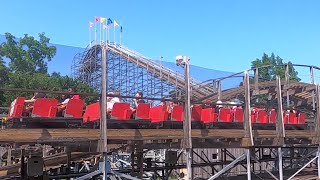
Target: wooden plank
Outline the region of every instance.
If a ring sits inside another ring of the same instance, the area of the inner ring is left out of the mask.
[[[99,130],[95,129],[0,129],[0,142],[40,142],[60,141],[62,142],[67,141],[78,142],[76,141],[95,140],[99,140]],[[108,129],[108,140],[150,140],[173,139],[183,139],[183,129]],[[240,129],[192,129],[192,138],[244,138],[244,130]],[[315,136],[314,132],[305,130],[286,130],[286,136],[292,138],[297,137],[310,138]],[[276,130],[253,130],[253,138],[272,138],[276,137]]]

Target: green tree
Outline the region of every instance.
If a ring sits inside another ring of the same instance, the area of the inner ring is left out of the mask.
[[[9,70],[5,65],[5,63],[1,58],[0,56],[0,87],[6,83],[8,82],[9,78]]]
[[[47,72],[47,63],[56,55],[56,47],[49,45],[50,39],[46,37],[44,33],[39,33],[39,40],[37,40],[33,37],[25,34],[23,38],[18,39],[9,33],[5,33],[6,41],[0,45],[0,87],[40,90],[55,91],[65,91],[70,87],[76,88],[76,92],[94,93],[93,89],[87,85],[68,76],[62,76],[58,73],[52,73],[50,76]],[[10,104],[15,98],[20,96],[28,98],[32,97],[32,93],[28,92],[11,92],[8,91],[4,92],[0,92],[0,106],[9,106]],[[81,97],[88,103],[95,101],[97,97]],[[61,95],[51,94],[46,94],[50,97],[57,98]],[[9,62],[7,67],[4,59]]]
[[[261,67],[263,68],[259,68],[259,73],[258,71],[260,81],[266,81],[275,80],[275,79],[277,75],[284,79],[285,75],[285,64],[289,64],[289,79],[294,81],[298,81],[302,80],[298,77],[298,73],[292,65],[293,64],[289,61],[288,63],[284,63],[282,58],[278,57],[280,56],[275,56],[273,52],[269,57],[268,55],[264,53],[261,59],[257,59],[251,62],[251,66],[255,68],[257,67]],[[270,67],[262,67],[262,66],[270,65]]]
[[[273,52],[270,56],[264,53],[261,59],[257,59],[251,62],[253,68],[262,67],[258,69],[259,78],[259,82],[266,81],[275,80],[277,75],[280,76],[281,79],[285,78],[285,66],[283,65],[288,64],[289,66],[289,79],[294,81],[298,81],[302,80],[298,77],[298,73],[292,65],[293,64],[289,61],[288,63],[284,63],[282,58],[278,57],[280,56],[275,56]],[[268,99],[268,95],[256,95],[251,97],[251,101],[254,103],[269,104],[276,103]],[[250,78],[250,83],[254,82],[254,78]],[[263,66],[271,65],[268,67],[263,67]]]
[[[9,80],[9,71],[7,67],[6,68],[5,63],[1,58],[0,56],[0,87],[3,87]],[[0,102],[3,102],[5,99],[3,92],[0,91]]]
[[[92,88],[85,84],[79,81],[73,79],[67,76],[61,76],[60,74],[56,73],[50,76],[46,74],[40,73],[18,72],[10,74],[10,83],[7,83],[6,86],[8,88],[32,89],[52,91],[66,91],[70,87],[76,88],[76,92],[83,93],[93,93],[95,92]],[[5,100],[1,103],[0,101],[0,106],[7,106],[17,97],[22,97],[31,98],[33,93],[27,92],[8,92],[8,91],[4,93],[4,98]],[[81,97],[88,103],[95,101],[97,97]],[[61,95],[53,94],[47,94],[48,97],[55,98],[59,98]]]
[[[10,59],[9,67],[12,72],[30,72],[47,73],[47,62],[51,61],[51,59],[55,56],[56,52],[56,47],[49,45],[50,39],[45,36],[45,33],[39,33],[39,40],[37,40],[33,37],[26,34],[20,40],[15,37],[9,33],[5,33],[6,42],[2,43],[0,46],[0,57],[4,57]]]

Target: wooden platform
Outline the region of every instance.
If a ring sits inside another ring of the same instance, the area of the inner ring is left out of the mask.
[[[16,144],[28,144],[33,143],[58,145],[70,147],[73,152],[96,152],[99,143],[100,135],[100,131],[96,129],[2,129],[0,132],[0,143],[3,144],[7,143]],[[181,148],[181,141],[183,138],[183,129],[108,129],[108,142],[111,148],[115,148],[135,144],[138,142],[148,149],[169,148]],[[196,148],[234,148],[245,147],[242,143],[244,136],[244,131],[240,129],[192,129],[193,147]],[[288,146],[305,146],[311,144],[311,140],[316,134],[310,130],[286,130],[285,144]],[[276,139],[276,134],[275,130],[253,130],[253,135],[255,143],[255,146],[274,146],[274,142]]]

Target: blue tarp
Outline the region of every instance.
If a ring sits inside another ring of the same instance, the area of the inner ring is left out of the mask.
[[[78,53],[82,53],[85,49],[86,48],[68,46],[55,44],[51,44],[55,46],[56,46],[57,50],[56,56],[52,59],[52,61],[48,63],[48,69],[49,73],[56,72],[60,72],[60,74],[65,75],[71,75],[71,66],[73,62],[74,56]],[[191,65],[190,69],[191,77],[195,79],[200,81],[204,81],[210,79],[214,79],[227,76],[233,74],[232,72],[228,72],[217,70],[210,69]],[[222,84],[222,89],[231,88],[239,85],[239,82],[242,80],[239,78],[235,78],[224,81]],[[183,68],[180,67],[175,64],[176,63],[163,61],[161,63],[165,66],[173,70],[178,72],[183,73]],[[0,35],[0,43],[4,42],[6,38],[2,35]]]

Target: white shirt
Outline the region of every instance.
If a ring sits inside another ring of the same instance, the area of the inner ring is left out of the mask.
[[[70,99],[71,98],[68,98],[64,100],[61,104],[65,105],[66,104],[67,104]]]
[[[107,102],[107,109],[112,109],[114,104],[120,102],[120,99],[118,97],[114,97],[109,101],[111,102]]]

